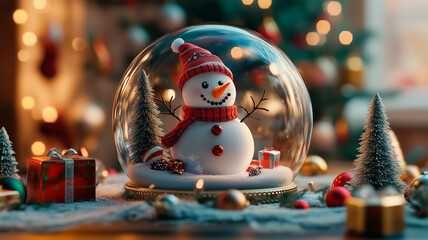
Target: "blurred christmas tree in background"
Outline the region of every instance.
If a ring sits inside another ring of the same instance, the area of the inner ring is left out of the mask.
[[[90,153],[107,162],[107,166],[120,168],[114,156],[113,144],[109,125],[114,92],[126,68],[137,55],[152,42],[163,35],[183,27],[197,24],[216,23],[235,25],[252,29],[279,46],[289,57],[301,72],[312,100],[314,115],[314,126],[310,151],[325,157],[333,155],[353,159],[357,153],[358,139],[362,131],[361,127],[349,128],[349,119],[344,117],[343,109],[346,102],[360,95],[372,95],[363,91],[363,79],[364,63],[368,61],[362,54],[363,45],[368,36],[361,24],[355,24],[355,19],[363,19],[363,2],[342,0],[249,0],[159,1],[115,0],[73,1],[58,0],[36,5],[20,0],[20,9],[16,10],[14,21],[20,28],[18,40],[19,50],[17,55],[19,60],[17,97],[23,105],[18,114],[20,134],[18,154],[42,156],[52,147],[73,148],[85,147]],[[360,7],[358,11],[350,10],[348,5]],[[361,14],[351,21],[352,14]],[[25,18],[18,18],[25,12]]]

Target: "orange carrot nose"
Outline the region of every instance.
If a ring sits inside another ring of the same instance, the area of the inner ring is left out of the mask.
[[[212,90],[212,95],[216,98],[220,98],[224,93],[226,89],[230,84],[232,82],[228,82],[228,83],[221,86],[217,87]]]

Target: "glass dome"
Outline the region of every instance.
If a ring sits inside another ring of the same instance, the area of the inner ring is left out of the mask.
[[[257,105],[260,100],[264,91],[267,100],[262,102],[260,106],[270,111],[255,111],[245,122],[249,128],[254,139],[254,146],[253,159],[257,159],[258,151],[270,146],[281,151],[280,165],[287,166],[293,171],[293,180],[302,166],[308,149],[312,128],[312,109],[310,99],[303,81],[297,69],[287,56],[276,46],[253,31],[237,27],[222,25],[200,25],[185,28],[166,35],[156,41],[141,52],[134,60],[126,71],[117,90],[113,110],[113,127],[114,139],[120,163],[124,171],[128,174],[128,164],[130,157],[130,124],[132,113],[132,103],[136,100],[135,87],[143,70],[147,73],[157,98],[163,97],[166,101],[173,99],[172,108],[183,105],[183,99],[178,87],[178,81],[182,72],[182,65],[177,54],[171,50],[171,44],[177,38],[182,38],[185,42],[194,44],[205,49],[218,56],[233,74],[233,81],[236,87],[236,98],[235,105],[239,106],[238,112],[241,119],[246,116],[246,109],[251,111],[253,107],[252,97]],[[173,116],[160,113],[159,117],[162,122],[161,127],[166,134],[175,127],[178,122]],[[165,106],[157,102],[160,112],[166,112]],[[184,113],[182,108],[178,108],[176,113],[180,116]]]

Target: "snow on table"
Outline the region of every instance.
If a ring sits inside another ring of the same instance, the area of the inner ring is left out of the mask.
[[[107,177],[106,184],[100,184],[97,188],[97,202],[82,202],[67,204],[29,205],[21,211],[0,211],[0,231],[55,232],[93,223],[101,223],[106,224],[119,221],[158,221],[153,206],[143,201],[126,201],[124,197],[124,183],[130,180],[123,173]],[[270,204],[252,205],[242,211],[226,211],[218,210],[210,206],[201,205],[194,202],[188,202],[182,201],[178,209],[180,218],[187,219],[185,223],[199,224],[233,222],[241,222],[248,223],[251,228],[260,232],[277,232],[298,233],[304,231],[314,231],[322,229],[330,229],[343,228],[346,216],[346,211],[345,207],[331,208],[313,208],[306,210],[279,208],[278,204]],[[407,205],[406,210],[406,220],[407,226],[422,228],[428,227],[428,221],[416,217],[411,209]],[[297,176],[296,181],[300,187],[305,187],[310,180],[329,186],[333,178],[332,176],[308,177]],[[175,220],[179,225],[181,221]]]

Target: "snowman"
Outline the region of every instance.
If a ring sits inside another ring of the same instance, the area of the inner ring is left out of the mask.
[[[172,158],[184,161],[185,171],[196,174],[217,175],[244,173],[252,160],[254,149],[254,143],[252,135],[248,127],[238,119],[237,107],[234,103],[236,98],[236,91],[231,71],[224,65],[221,59],[207,50],[190,43],[185,43],[182,38],[177,38],[171,45],[172,50],[179,54],[179,58],[183,65],[183,72],[179,80],[178,87],[182,94],[185,106],[183,108],[184,114],[183,118],[174,129],[162,138],[162,144],[170,149]]]

